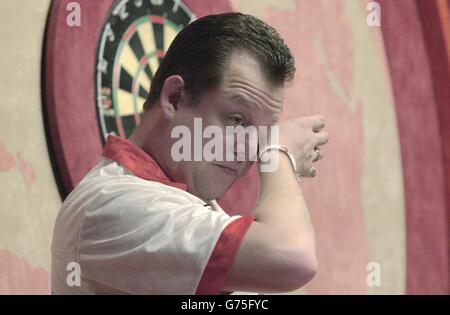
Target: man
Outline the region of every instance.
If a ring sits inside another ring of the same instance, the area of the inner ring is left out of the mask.
[[[279,142],[282,146],[268,144],[263,147],[259,144],[259,159],[261,187],[258,203],[251,216],[228,216],[214,200],[221,197],[235,181],[246,173],[254,162],[248,155],[245,159],[192,159],[177,161],[173,158],[174,145],[178,140],[173,135],[174,129],[182,125],[193,132],[195,119],[201,118],[203,127],[214,126],[224,132],[230,126],[250,126],[275,128],[282,111],[285,87],[293,78],[295,71],[294,61],[290,51],[274,29],[254,17],[237,13],[229,13],[201,18],[182,30],[174,40],[154,77],[141,123],[128,140],[109,136],[100,162],[79,184],[65,201],[56,221],[52,247],[52,293],[211,294],[238,291],[265,293],[286,292],[299,288],[312,279],[317,269],[313,230],[297,176],[312,177],[316,172],[312,164],[323,156],[319,147],[327,142],[328,136],[322,129],[324,125],[323,116],[311,117],[290,121],[279,126]],[[224,137],[223,150],[231,150],[235,158],[239,155],[239,145],[230,147]],[[76,276],[67,266],[72,263],[79,267],[80,278],[78,282],[70,277]],[[261,169],[275,159],[278,167],[265,172]],[[249,149],[251,144],[249,139],[243,147]]]

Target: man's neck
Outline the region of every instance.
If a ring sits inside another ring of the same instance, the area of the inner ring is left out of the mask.
[[[173,180],[171,173],[167,164],[166,165],[167,159],[164,158],[164,152],[166,152],[165,143],[160,140],[165,138],[162,133],[166,132],[166,126],[160,122],[163,121],[162,117],[158,117],[158,111],[144,113],[142,122],[134,131],[128,140],[141,149],[154,159],[169,178]]]

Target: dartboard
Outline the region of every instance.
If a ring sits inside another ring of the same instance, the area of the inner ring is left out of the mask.
[[[139,122],[144,103],[148,93],[152,78],[162,60],[165,52],[178,32],[196,18],[181,0],[131,0],[125,1],[121,0],[114,4],[106,20],[101,33],[97,56],[96,79],[96,100],[98,112],[98,117],[103,137],[111,134],[128,137]]]

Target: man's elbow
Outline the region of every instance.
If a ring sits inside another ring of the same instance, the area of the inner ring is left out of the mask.
[[[314,250],[308,250],[303,252],[299,258],[299,263],[297,267],[296,274],[297,282],[296,286],[297,286],[294,290],[304,286],[313,279],[316,275],[318,270],[318,266],[316,256]]]
[[[291,271],[289,276],[286,280],[285,286],[285,292],[293,291],[298,289],[304,286],[314,278],[317,273],[318,268],[317,261],[314,249],[303,249],[294,254],[293,254],[289,270]]]

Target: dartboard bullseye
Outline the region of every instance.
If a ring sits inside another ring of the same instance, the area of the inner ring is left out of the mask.
[[[182,1],[142,0],[120,0],[113,5],[102,30],[97,55],[96,80],[96,98],[98,117],[104,141],[109,133],[124,137],[128,137],[140,120],[140,115],[151,84],[151,80],[171,42],[179,31],[196,18]]]

